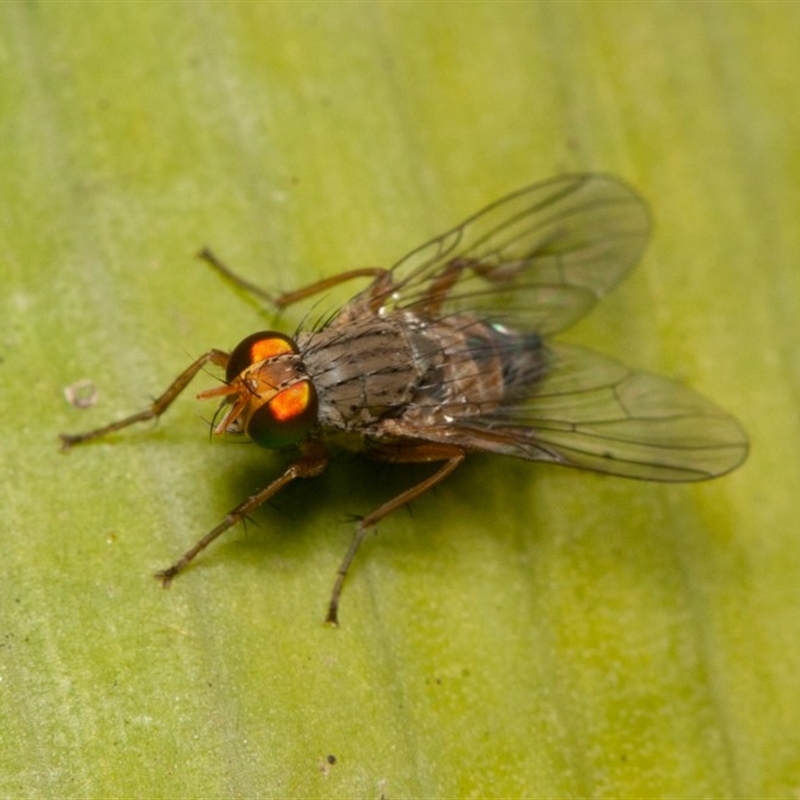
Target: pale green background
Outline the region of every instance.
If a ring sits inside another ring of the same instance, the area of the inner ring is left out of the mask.
[[[93,797],[796,797],[800,791],[800,355],[800,5],[784,3],[3,3],[0,13],[0,796]],[[209,552],[166,593],[150,577],[279,469],[279,459],[254,447],[209,443],[206,422],[214,409],[187,396],[162,422],[62,456],[56,434],[84,429],[140,408],[197,354],[276,323],[192,258],[207,243],[253,281],[283,289],[354,266],[385,264],[509,190],[566,170],[607,170],[628,179],[650,200],[657,229],[640,269],[567,337],[689,382],[740,416],[753,441],[747,466],[723,480],[692,487],[644,484],[480,456],[431,495],[383,524],[360,554],[343,599],[340,630],[321,625],[334,571],[352,533],[347,514],[364,512],[409,482],[410,472],[341,459],[324,478],[294,488]],[[85,376],[100,388],[97,407],[81,412],[64,401],[63,387]]]

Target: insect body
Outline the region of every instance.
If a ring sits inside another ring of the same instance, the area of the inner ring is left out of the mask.
[[[234,509],[174,564],[158,574],[165,586],[205,547],[294,479],[319,475],[327,466],[330,446],[343,445],[385,462],[438,462],[433,474],[364,516],[337,574],[326,621],[336,624],[343,580],[366,532],[380,520],[446,478],[470,452],[485,451],[648,480],[691,481],[716,477],[738,466],[747,455],[747,436],[733,417],[697,393],[667,378],[631,370],[607,356],[545,338],[577,321],[636,264],[646,242],[650,222],[645,204],[630,188],[610,176],[586,174],[561,177],[522,189],[492,204],[457,227],[411,252],[389,269],[357,269],[270,299],[281,308],[349,280],[368,277],[372,281],[323,326],[289,336],[268,330],[248,336],[230,353],[212,349],[193,362],[149,408],[96,430],[61,437],[64,449],[161,415],[205,365],[212,363],[225,369],[225,383],[197,396],[223,399],[215,434],[244,434],[266,448],[296,448],[299,456],[273,481]],[[252,290],[206,250],[201,255],[218,270]]]

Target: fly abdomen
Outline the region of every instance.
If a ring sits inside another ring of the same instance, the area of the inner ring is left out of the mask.
[[[440,355],[436,361],[429,361],[429,368],[412,401],[412,409],[404,416],[431,415],[439,421],[488,413],[516,398],[530,395],[544,373],[546,361],[544,343],[539,335],[514,331],[464,315],[459,315],[428,323],[424,328],[425,337],[429,342],[436,342]]]
[[[495,344],[501,364],[504,389],[504,398],[506,402],[530,396],[538,382],[544,377],[547,366],[547,351],[542,337],[536,333],[518,333],[493,324],[491,328],[496,337]]]

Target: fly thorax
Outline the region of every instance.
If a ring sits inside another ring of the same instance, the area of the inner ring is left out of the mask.
[[[299,342],[306,369],[317,390],[319,401],[319,424],[325,428],[357,431],[375,422],[383,416],[401,409],[408,403],[421,379],[424,369],[417,362],[411,341],[418,334],[391,318],[368,317],[362,320],[349,320],[348,324],[339,326],[335,321],[328,327],[300,338]]]

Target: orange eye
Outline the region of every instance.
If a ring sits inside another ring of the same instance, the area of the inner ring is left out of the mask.
[[[229,383],[251,365],[277,356],[292,353],[297,353],[297,348],[292,339],[282,333],[271,331],[263,331],[248,336],[235,347],[230,356],[226,370],[226,379]]]
[[[279,392],[268,402],[255,411],[247,424],[247,434],[259,445],[268,448],[281,448],[298,444],[308,433],[316,420],[318,408],[318,398],[314,387],[310,380],[302,380],[296,382]]]

